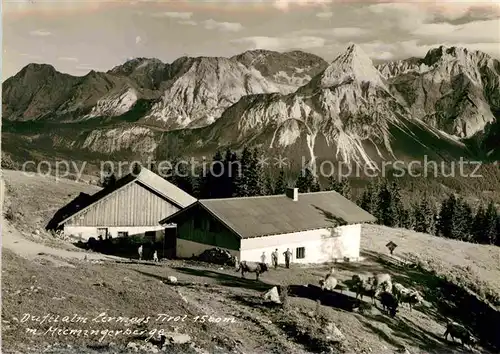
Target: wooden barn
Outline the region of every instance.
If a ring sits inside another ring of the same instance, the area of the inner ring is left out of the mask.
[[[200,200],[188,207],[160,221],[161,224],[176,223],[178,227],[176,253],[177,257],[186,258],[198,255],[207,249],[216,247],[225,249],[241,260],[260,261],[264,253],[266,257],[266,262],[271,263],[271,253],[277,248],[279,252],[279,262],[284,263],[283,253],[289,248],[292,253],[292,263],[320,263],[348,259],[352,261],[359,259],[360,255],[361,224],[376,221],[373,216],[336,192],[332,191],[299,194],[297,188],[288,188],[286,195]]]
[[[137,236],[143,236],[154,243],[160,241],[166,232],[172,236],[165,238],[168,243],[167,248],[175,248],[175,225],[161,225],[158,221],[173,214],[197,201],[195,198],[146,168],[142,168],[138,174],[129,174],[117,180],[115,184],[92,195],[81,195],[67,206],[62,208],[49,223],[51,229],[64,230],[65,235],[71,235],[77,239],[84,241],[91,237],[104,239],[109,238]]]

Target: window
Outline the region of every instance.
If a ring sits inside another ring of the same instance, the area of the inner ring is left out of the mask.
[[[117,235],[118,235],[119,238],[124,238],[128,237],[129,233],[128,235],[128,232],[123,231],[119,231]]]
[[[305,257],[305,247],[298,247],[300,248],[296,248],[296,259],[304,259]]]

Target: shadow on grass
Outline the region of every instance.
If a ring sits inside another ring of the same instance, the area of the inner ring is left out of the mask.
[[[261,291],[269,290],[274,285],[263,282],[259,279],[259,280],[244,278],[238,275],[235,276],[210,270],[195,269],[191,268],[183,267],[173,267],[173,269],[181,273],[193,276],[205,278],[209,278],[215,280],[217,284],[224,286],[241,288],[245,288],[254,290]]]
[[[500,315],[499,311],[460,284],[455,284],[454,279],[447,279],[432,271],[423,269],[419,266],[411,268],[394,263],[389,256],[375,252],[365,252],[368,257],[383,265],[385,269],[391,273],[393,280],[401,283],[405,286],[419,290],[422,294],[426,302],[430,303],[432,307],[419,306],[418,310],[444,326],[447,319],[451,319],[462,324],[473,332],[480,340],[482,345],[500,353]],[[443,339],[414,324],[409,326],[400,321],[399,328],[403,329],[403,333],[408,333],[407,338],[411,340],[414,336],[413,332],[421,334],[415,338],[421,341],[423,345],[427,345],[431,348],[436,348]]]

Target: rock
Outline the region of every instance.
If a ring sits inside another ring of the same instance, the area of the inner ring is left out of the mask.
[[[335,324],[330,322],[326,327],[327,339],[330,339],[336,341],[342,341],[346,338],[345,337]]]
[[[189,335],[180,333],[170,332],[171,333],[166,333],[165,336],[168,341],[173,344],[182,344],[189,343],[191,342],[191,338]]]
[[[176,277],[172,276],[168,276],[167,279],[168,282],[172,284],[178,283],[176,282],[178,281]]]
[[[269,291],[264,294],[264,300],[266,300],[274,303],[281,304],[281,302],[277,287],[276,286],[272,288]]]
[[[40,235],[40,230],[36,229],[38,230],[35,230],[35,233],[37,236]]]
[[[188,301],[186,297],[179,291],[178,292],[178,293],[181,299],[186,303],[188,303]]]
[[[127,344],[127,348],[129,348],[135,350],[136,352],[138,351],[138,347],[136,343],[132,342],[130,342]]]

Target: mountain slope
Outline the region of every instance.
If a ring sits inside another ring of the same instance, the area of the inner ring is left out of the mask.
[[[279,85],[282,93],[290,93],[296,90],[297,87],[304,85],[326,68],[328,64],[324,59],[312,54],[299,51],[294,51],[282,53],[266,50],[251,50],[230,58],[236,60],[248,67],[258,70],[263,76]]]
[[[3,82],[3,114],[6,119],[14,121],[24,121],[46,119],[69,122],[95,118],[118,117],[134,109],[135,105],[142,100],[151,102],[150,110],[140,117],[150,124],[157,125],[164,129],[175,129],[209,124],[219,117],[224,109],[235,103],[242,97],[249,94],[277,92],[288,92],[303,84],[310,76],[305,75],[297,82],[292,81],[286,82],[274,77],[265,78],[247,59],[256,53],[248,52],[241,57],[226,58],[214,57],[180,58],[170,64],[166,64],[157,59],[135,58],[104,73],[92,71],[83,77],[77,77],[57,72],[51,65],[37,64],[29,64],[16,75]],[[275,70],[280,73],[294,71],[300,73],[305,72],[315,74],[315,68],[324,62],[321,58],[304,53],[281,53],[262,51],[258,54],[272,59]]]
[[[439,47],[430,51],[423,59],[413,58],[374,66],[370,59],[358,46],[352,45],[329,64],[314,55],[298,51],[283,53],[261,50],[249,51],[230,58],[182,57],[168,65],[156,59],[140,58],[131,60],[104,73],[91,72],[82,78],[59,73],[49,65],[31,64],[3,83],[4,147],[9,153],[19,153],[19,146],[9,146],[10,142],[22,142],[24,157],[28,149],[50,151],[100,156],[152,155],[167,144],[170,149],[185,154],[211,153],[220,146],[262,145],[274,153],[303,157],[308,161],[333,159],[365,165],[384,160],[428,156],[451,159],[472,154],[483,159],[493,159],[500,154],[496,141],[500,131],[497,117],[500,111],[499,62],[485,54],[460,48]]]
[[[424,152],[435,154],[431,140],[440,141],[441,147],[448,146],[449,150],[465,150],[462,145],[448,138],[419,120],[413,120],[401,102],[391,94],[385,80],[366,55],[358,46],[353,45],[340,55],[321,73],[294,93],[286,95],[277,94],[248,96],[227,110],[219,120],[199,136],[206,136],[206,143],[216,145],[242,145],[250,141],[265,144],[266,148],[288,151],[293,150],[304,151],[308,161],[334,157],[342,161],[364,165],[369,165],[384,159],[395,160],[394,147],[405,156],[416,155],[422,156]],[[409,150],[403,147],[413,145]]]
[[[391,92],[405,101],[412,115],[449,134],[462,138],[469,138],[484,130],[487,125],[497,120],[500,104],[500,62],[479,51],[470,51],[464,48],[449,47],[441,47],[430,50],[422,60],[406,60],[382,65],[378,68],[390,82]]]

